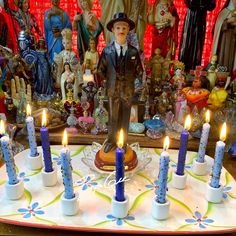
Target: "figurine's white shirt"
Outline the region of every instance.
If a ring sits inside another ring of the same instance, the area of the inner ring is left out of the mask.
[[[121,49],[121,45],[123,47],[122,52],[123,50],[123,54],[124,56],[128,48],[127,42],[124,44],[122,45],[118,44],[115,40],[115,48],[118,56],[120,56]]]

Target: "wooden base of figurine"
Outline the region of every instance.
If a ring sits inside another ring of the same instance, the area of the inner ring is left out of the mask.
[[[110,151],[107,153],[105,153],[103,147],[96,153],[95,162],[95,164],[98,169],[105,171],[114,171],[115,169],[115,163],[116,159],[115,148],[114,148]],[[135,150],[134,152],[130,146],[127,146],[126,152],[124,156],[124,161],[125,171],[129,171],[133,169],[137,166],[138,162],[137,156]]]

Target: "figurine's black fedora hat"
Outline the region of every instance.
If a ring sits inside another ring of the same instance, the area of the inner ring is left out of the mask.
[[[126,14],[124,12],[121,12],[114,14],[113,19],[108,22],[107,25],[107,29],[112,32],[112,30],[114,23],[122,21],[123,22],[127,22],[129,25],[129,29],[130,31],[134,29],[135,28],[135,24],[132,20],[128,18]]]

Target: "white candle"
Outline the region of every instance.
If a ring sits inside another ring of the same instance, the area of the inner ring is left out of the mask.
[[[28,137],[30,150],[30,156],[33,157],[37,156],[38,155],[36,139],[35,133],[34,120],[32,116],[31,115],[31,108],[29,104],[27,104],[27,113],[26,124],[28,133]]]
[[[207,110],[206,115],[206,123],[204,123],[202,130],[202,132],[200,142],[198,153],[198,157],[197,157],[196,161],[200,163],[204,163],[205,161],[205,156],[206,148],[208,141],[209,134],[210,128],[211,127],[209,123],[210,119],[210,112],[211,111]]]
[[[210,181],[210,186],[214,188],[219,188],[220,186],[220,178],[222,167],[222,163],[223,161],[225,144],[224,142],[226,138],[226,123],[224,123],[221,130],[220,139],[221,140],[216,143],[215,155],[213,167],[212,174],[211,183]]]
[[[63,147],[60,154],[61,156],[61,169],[63,180],[64,187],[65,191],[64,196],[66,199],[71,199],[75,197],[73,186],[72,171],[71,161],[70,156],[70,151],[67,145],[68,141],[67,137],[67,133],[65,129],[64,131],[62,143]]]

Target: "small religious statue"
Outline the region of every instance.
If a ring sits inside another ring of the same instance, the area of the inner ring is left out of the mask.
[[[178,89],[182,89],[184,87],[185,83],[184,69],[185,67],[184,63],[183,63],[179,61],[174,61],[174,64],[175,74],[172,78],[171,81],[175,88],[176,86]]]
[[[4,7],[5,11],[11,15],[16,21],[18,23],[18,27],[16,27],[17,31],[17,35],[20,31],[24,31],[28,33],[28,34],[32,34],[32,36],[36,34],[41,37],[42,37],[42,35],[41,31],[38,26],[36,19],[33,14],[31,14],[29,10],[30,6],[29,0],[22,0],[14,1],[14,2],[18,8],[17,10],[14,10],[9,7],[8,0],[4,0]]]
[[[74,85],[73,87],[73,85],[75,80],[75,75],[72,71],[69,63],[67,62],[65,62],[64,65],[64,70],[61,76],[60,87],[61,87],[62,101],[66,101],[67,100],[66,91],[69,88],[70,91],[73,90]],[[69,87],[65,86],[68,84]],[[74,99],[76,98],[74,97],[73,97]]]
[[[218,57],[218,63],[223,66],[226,66],[231,75],[236,68],[236,48],[235,37],[236,27],[236,1],[234,0],[227,0],[223,8],[219,14],[218,15],[215,25],[214,29],[214,33],[212,47],[212,54],[216,54]]]
[[[45,47],[45,40],[41,37],[38,42],[38,48],[35,55],[36,57],[34,64],[33,74],[34,78],[34,84],[33,82],[34,90],[34,97],[37,99],[47,100],[51,100],[54,95],[52,75],[53,75],[52,64],[51,65],[52,62],[49,56]]]
[[[85,54],[84,59],[84,61],[82,67],[83,72],[85,72],[86,69],[89,69],[93,75],[94,76],[94,80],[97,86],[100,87],[101,83],[97,75],[97,66],[99,59],[99,54],[97,50],[97,42],[95,38],[91,37],[89,40],[89,47]]]
[[[72,33],[71,29],[66,28],[61,31],[63,39],[62,41],[64,48],[59,54],[55,53],[54,56],[54,61],[56,62],[57,66],[57,87],[61,87],[59,86],[62,85],[61,77],[62,79],[62,71],[63,73],[65,63],[67,63],[70,65],[70,69],[74,74],[74,79],[73,96],[74,100],[78,100],[79,85],[79,81],[82,77],[81,67],[78,61],[76,54],[72,49],[73,42],[72,41]],[[62,99],[66,98],[62,94]]]
[[[210,90],[212,90],[214,88],[217,76],[217,72],[218,68],[217,70],[218,65],[217,60],[217,55],[212,55],[211,58],[210,63],[206,66],[205,70],[207,71],[207,79],[209,80],[210,84]]]
[[[201,65],[202,53],[204,44],[206,27],[206,23],[207,11],[213,11],[216,5],[216,0],[205,0],[201,1],[197,0],[185,0],[184,2],[188,8],[187,15],[186,13],[184,24],[180,46],[179,56],[179,60],[183,62],[185,66],[186,71],[188,71],[195,68],[196,66]]]
[[[162,80],[167,80],[167,81],[172,77],[172,73],[170,76],[170,67],[173,63],[173,61],[171,59],[171,54],[170,50],[167,54],[167,55],[164,60],[162,66]]]
[[[149,64],[151,68],[151,75],[152,81],[156,79],[157,78],[162,78],[162,65],[164,61],[164,59],[161,55],[161,50],[158,48],[156,48],[154,52],[154,54]]]
[[[174,92],[174,96],[173,96],[175,104],[174,109],[175,120],[180,124],[184,124],[184,121],[186,113],[187,111],[189,114],[189,108],[187,104],[187,100],[186,96],[184,92],[182,92],[182,88],[180,87],[181,88],[176,88],[178,89]]]
[[[91,10],[93,6],[93,1],[91,0],[78,0],[78,4],[80,8],[83,12],[80,14],[76,14],[74,18],[73,25],[73,29],[78,31],[77,40],[77,44],[79,55],[81,65],[84,61],[85,54],[89,47],[89,40],[92,36],[96,41],[95,45],[97,45],[99,36],[101,33],[103,29],[102,25],[99,21],[97,17]]]
[[[44,18],[44,31],[47,48],[51,60],[54,60],[54,53],[59,53],[63,50],[62,39],[62,34],[61,34],[63,29],[67,28],[71,29],[72,27],[71,23],[70,18],[67,12],[60,8],[60,1],[58,0],[51,0],[53,6],[49,9],[45,11]]]
[[[95,110],[94,114],[95,124],[95,132],[96,134],[101,133],[106,133],[107,131],[108,114],[108,112],[105,108],[103,104],[103,100],[101,99],[99,99],[99,105]]]
[[[161,50],[161,55],[165,58],[170,50],[171,54],[171,58],[174,58],[178,40],[178,26],[179,18],[177,12],[177,11],[174,5],[173,0],[156,0],[153,6],[149,9],[148,14],[148,23],[153,25],[154,27],[154,31],[152,41],[152,54],[154,54],[155,49],[158,48]]]
[[[84,59],[83,68],[83,72],[86,69],[90,69],[92,73],[96,73],[98,61],[99,61],[99,55],[97,49],[97,42],[95,38],[91,37],[90,39],[89,37],[89,47],[85,54]],[[85,64],[89,62],[89,64],[87,65]]]
[[[195,74],[194,80],[192,83],[192,87],[186,87],[182,90],[185,94],[187,98],[188,104],[191,107],[189,108],[193,108],[195,105],[200,109],[206,106],[208,98],[210,92],[207,89],[203,88],[204,82],[206,81],[205,77],[203,80],[201,76],[206,76],[206,72],[204,71],[202,71],[202,67],[201,66],[197,66],[195,71],[192,71],[190,72]]]
[[[228,96],[228,92],[226,91],[227,85],[227,78],[229,74],[229,72],[223,71],[221,70],[226,70],[226,68],[224,67],[219,66],[218,69],[217,73],[217,77],[215,86],[212,90],[209,96],[209,98],[207,102],[209,108],[213,110],[215,110],[223,108],[225,105],[226,100]]]
[[[158,102],[157,106],[159,114],[164,115],[169,111],[172,109],[172,105],[171,100],[169,96],[166,91],[163,91],[161,95],[158,98]]]
[[[97,92],[97,89],[94,82],[93,81],[89,81],[85,86],[82,86],[82,90],[85,92],[88,103],[89,101],[90,107],[89,105],[89,110],[91,113],[92,115],[94,108],[94,98]]]

